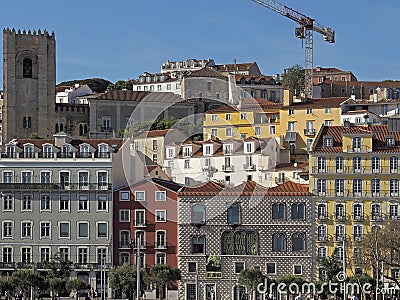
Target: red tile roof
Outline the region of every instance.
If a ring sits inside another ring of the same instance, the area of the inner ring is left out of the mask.
[[[348,99],[348,97],[334,97],[330,98],[315,98],[302,102],[296,102],[291,104],[291,105],[283,107],[284,109],[288,108],[301,109],[312,108],[333,107],[340,107],[340,104],[344,102],[344,101]]]
[[[290,181],[289,181],[284,182],[284,183],[274,187],[269,188],[268,191],[268,196],[309,196],[313,195],[309,192],[307,185],[303,185]]]
[[[249,63],[242,63],[217,65],[213,66],[219,71],[248,71],[255,63],[256,62],[253,62]]]
[[[219,72],[208,67],[203,67],[205,68],[191,72],[190,74],[184,75],[185,78],[200,77],[206,77],[217,78],[222,79],[226,81],[228,80],[228,77]]]
[[[218,183],[211,181],[207,181],[209,182],[198,184],[200,185],[192,186],[187,186],[182,189],[178,194],[180,195],[178,196],[215,196],[219,194],[224,188],[224,186]]]
[[[241,106],[239,109],[237,106],[229,105],[223,106],[216,109],[212,110],[206,112],[207,114],[218,113],[246,111],[255,111],[253,110],[260,111],[267,110],[280,109],[282,106],[282,104],[266,100],[258,99],[245,99],[241,101]]]
[[[323,127],[321,134],[316,144],[315,148],[313,152],[320,152],[335,153],[343,151],[342,143],[342,139],[343,135],[347,134],[366,135],[372,135],[372,142],[373,152],[400,152],[400,132],[390,132],[387,125],[374,125],[362,126],[364,125],[356,126],[352,125],[350,128],[346,128],[343,126],[327,126]],[[324,147],[323,142],[323,136],[332,136],[333,140],[333,147]],[[386,142],[386,136],[393,136],[395,140],[395,146],[387,147]]]
[[[175,103],[184,101],[180,96],[171,92],[150,92],[126,90],[113,90],[115,91],[110,91],[103,93],[92,95],[87,96],[86,98],[91,100],[126,101],[138,102],[142,101],[151,102],[160,102]],[[82,98],[81,96],[77,98]]]
[[[147,131],[140,133],[133,138],[136,139],[149,138],[156,137],[160,137],[164,136],[169,133],[172,133],[177,130],[173,129],[163,129],[161,130],[153,130]]]

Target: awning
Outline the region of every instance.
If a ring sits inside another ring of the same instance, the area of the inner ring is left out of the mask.
[[[286,142],[295,142],[296,140],[296,136],[297,132],[286,132],[285,139]]]

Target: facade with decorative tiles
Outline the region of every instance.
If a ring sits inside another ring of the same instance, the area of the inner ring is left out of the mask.
[[[323,126],[317,135],[310,156],[310,189],[316,197],[315,211],[316,219],[316,242],[317,258],[329,257],[336,248],[339,261],[344,262],[348,275],[360,273],[371,273],[371,266],[364,264],[361,243],[365,235],[375,228],[385,226],[390,220],[399,220],[399,190],[400,170],[399,166],[400,152],[400,133],[390,126],[386,125],[352,125],[348,123],[344,126]],[[317,266],[320,275],[324,275],[324,268]],[[398,268],[390,269],[384,272],[398,272]]]
[[[210,181],[199,186],[183,188],[178,194],[178,264],[183,276],[179,286],[179,299],[232,299],[239,300],[246,292],[244,287],[238,285],[238,275],[243,268],[258,268],[270,278],[277,278],[287,275],[296,275],[310,281],[314,279],[315,269],[313,255],[314,251],[313,244],[313,199],[306,186],[288,181],[281,185],[268,189],[259,185],[252,181],[247,181],[237,186],[226,187],[214,182]]]

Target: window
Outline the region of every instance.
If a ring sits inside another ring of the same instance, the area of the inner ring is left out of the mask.
[[[30,171],[23,171],[21,174],[21,183],[28,184],[32,183],[32,172]]]
[[[318,247],[318,259],[326,258],[327,256],[327,247],[323,246],[324,247]]]
[[[335,205],[335,218],[338,220],[343,220],[345,217],[345,208],[343,204],[339,203]]]
[[[325,120],[324,123],[325,126],[332,126],[333,125],[333,121],[331,120]]]
[[[13,236],[13,228],[14,222],[12,221],[3,221],[2,224],[2,237],[5,238],[12,238]]]
[[[88,195],[78,195],[78,211],[87,211],[89,210],[88,201]]]
[[[60,188],[63,189],[69,189],[70,182],[69,177],[69,172],[60,172]]]
[[[27,247],[22,247],[21,250],[21,261],[23,264],[27,264],[32,262],[31,257],[32,259],[31,251],[32,253],[32,249]]]
[[[191,215],[191,223],[197,225],[201,225],[205,224],[205,209],[204,205],[200,204],[196,204],[192,206]]]
[[[139,242],[141,248],[146,248],[146,238],[145,231],[140,230],[135,232],[135,238],[136,244],[135,242],[135,246],[136,248]]]
[[[98,224],[97,222],[97,238],[107,238],[108,234],[107,233],[108,229],[107,231],[107,223],[103,222],[99,222]]]
[[[43,262],[50,261],[51,255],[51,248],[45,247],[41,248],[40,249],[40,262]]]
[[[166,222],[166,210],[157,210],[155,211],[156,215],[156,222]]]
[[[46,221],[44,221],[40,223],[40,238],[50,238],[51,228],[51,223]]]
[[[212,145],[204,145],[203,147],[204,147],[203,151],[204,153],[202,154],[207,155],[211,155],[212,153]]]
[[[88,248],[79,247],[77,250],[78,250],[78,259],[77,263],[80,265],[84,265],[88,263]]]
[[[252,142],[245,142],[244,144],[245,148],[245,152],[243,153],[253,153],[254,151],[254,143]]]
[[[288,111],[288,115],[290,116],[294,115],[294,109],[293,108],[289,108]]]
[[[373,197],[377,197],[380,196],[381,184],[381,183],[380,179],[379,179],[373,178],[375,179],[371,179],[370,184],[371,190],[371,194]]]
[[[70,224],[67,222],[60,222],[59,225],[59,234],[60,238],[69,238],[70,236]]]
[[[191,155],[191,147],[183,147],[183,156],[186,157],[190,157]]]
[[[188,272],[191,273],[196,273],[197,271],[197,263],[195,262],[188,262]]]
[[[326,195],[326,193],[327,183],[326,185],[327,180],[323,178],[324,179],[318,178],[316,184],[317,182],[317,195],[322,196]]]
[[[234,286],[233,293],[234,295],[233,300],[238,300],[247,299],[247,297],[246,288],[243,286]]]
[[[353,205],[353,219],[356,220],[361,220],[363,217],[363,208],[362,204],[358,203],[357,203]]]
[[[51,172],[49,171],[42,171],[40,174],[40,180],[41,180],[40,182],[44,184],[48,184],[51,183]]]
[[[205,237],[203,236],[193,236],[192,239],[192,254],[204,254],[205,252]]]
[[[244,262],[235,262],[235,273],[240,273],[245,267],[245,266]]]
[[[288,131],[295,131],[295,122],[288,122]]]
[[[174,158],[175,156],[175,148],[167,148],[167,158]]]
[[[210,116],[212,117],[211,118],[212,122],[217,122],[218,120],[218,115],[214,114]]]
[[[121,191],[120,194],[120,201],[129,201],[130,199],[130,192],[128,191]]]
[[[69,248],[67,247],[60,247],[58,250],[60,259],[61,261],[65,261],[70,259],[69,252]]]
[[[87,190],[89,187],[89,173],[86,171],[82,172],[79,172],[78,177],[79,190],[80,189],[82,189]]]
[[[293,203],[291,207],[291,219],[295,220],[303,220],[305,217],[305,204],[303,203]]]
[[[266,268],[266,273],[269,274],[276,274],[276,263],[267,263]]]
[[[31,238],[32,236],[32,222],[28,221],[24,221],[26,222],[21,222],[21,238]]]
[[[371,205],[371,210],[372,220],[380,220],[381,218],[381,207],[379,203],[375,203]]]
[[[231,114],[226,114],[225,117],[226,120],[231,120]]]
[[[165,248],[167,246],[166,239],[166,232],[164,231],[158,230],[160,231],[156,231],[156,243],[155,247],[158,248]]]
[[[97,196],[97,210],[100,211],[107,211],[108,198],[106,194],[100,194],[98,195]]]
[[[135,226],[146,226],[146,223],[145,210],[135,210]]]
[[[128,209],[120,209],[119,212],[119,221],[122,222],[130,222],[130,210]]]
[[[32,78],[32,60],[29,58],[24,58],[23,61],[23,78]]]
[[[326,205],[324,204],[318,204],[317,209],[317,217],[319,220],[323,220],[326,219],[327,214],[326,209]]]
[[[340,156],[336,157],[335,158],[335,167],[336,173],[343,173],[344,171],[344,158]]]
[[[155,194],[156,198],[156,201],[166,201],[166,192],[164,191],[157,191],[155,192],[156,196]]]
[[[166,253],[157,253],[156,256],[156,264],[166,264]]]
[[[386,146],[393,147],[391,146],[395,146],[395,141],[394,137],[387,137],[386,140]]]
[[[13,172],[9,171],[4,171],[3,174],[3,183],[13,183]]]
[[[22,195],[22,199],[21,208],[22,211],[32,211],[32,195]]]
[[[362,143],[361,137],[354,137],[352,140],[352,150],[355,152],[360,152],[361,150],[361,141]]]
[[[389,209],[389,214],[391,219],[398,219],[399,211],[398,204],[390,204]]]
[[[68,211],[69,209],[69,204],[70,198],[69,200],[69,195],[60,195],[59,206],[60,211]]]
[[[135,201],[145,201],[145,191],[136,191],[135,194]]]
[[[214,137],[218,137],[218,129],[216,128],[212,128],[211,131],[211,135]]]
[[[332,147],[333,145],[333,141],[332,137],[324,137],[323,139],[324,143],[324,147]]]
[[[3,247],[2,250],[2,255],[3,253],[2,258],[3,259],[2,262],[5,263],[9,263],[13,262],[13,257],[12,252],[13,248],[9,247]]]
[[[241,114],[240,112],[240,119],[242,120],[246,120],[247,118],[247,114],[242,112]]]
[[[326,158],[322,156],[322,158],[320,155],[318,158],[317,156],[317,160],[318,172],[321,173],[325,173],[326,171]]]
[[[228,208],[227,213],[227,223],[233,225],[237,225],[241,224],[241,211],[240,206],[238,203],[234,203]]]
[[[32,126],[31,117],[23,117],[23,128],[32,128]]]
[[[302,266],[300,265],[295,265],[294,268],[294,275],[302,275]]]
[[[362,225],[361,225],[358,224],[353,226],[353,237],[355,241],[361,241],[363,236],[363,230]]]
[[[362,158],[358,156],[354,157],[353,158],[353,172],[355,173],[359,173],[361,172],[362,162]]]
[[[305,251],[305,234],[303,233],[294,233],[292,236],[292,251]]]
[[[98,188],[101,190],[107,190],[108,186],[108,173],[104,171],[99,171],[97,174],[97,180]]]
[[[123,230],[125,231],[120,231],[119,244],[119,248],[129,248],[131,246],[130,233],[131,232],[127,231]]]
[[[353,196],[360,197],[358,196],[362,196],[362,179],[353,179]]]
[[[327,228],[325,224],[320,224],[319,226],[318,224],[317,231],[317,240],[320,241],[326,241],[327,237]]]
[[[3,200],[3,211],[13,211],[14,209],[14,205],[13,196],[11,195],[4,195],[2,196]]]
[[[276,126],[274,125],[272,125],[269,127],[270,131],[269,129],[270,135],[275,135],[276,133]]]
[[[260,136],[261,134],[261,127],[260,126],[256,126],[255,129],[255,134],[256,136]]]
[[[197,299],[197,288],[196,284],[190,283],[186,283],[186,300],[192,300]]]
[[[307,108],[306,111],[307,114],[312,114],[313,113],[313,109],[311,108]]]
[[[329,114],[332,113],[331,107],[325,107],[325,113],[328,113],[326,114],[330,113]]]
[[[390,172],[391,173],[398,173],[398,157],[394,156],[392,156],[389,158]]]
[[[88,238],[89,236],[88,230],[89,224],[85,222],[86,223],[78,223],[78,238]]]
[[[227,127],[226,129],[225,127],[225,134],[227,137],[231,137],[232,135],[232,128],[231,127]]]
[[[335,179],[334,184],[335,182],[335,195],[338,196],[344,196],[345,184],[345,180],[343,179]]]
[[[276,203],[272,204],[272,219],[285,219],[285,204],[281,203]]]
[[[372,157],[371,158],[371,169],[373,173],[379,173],[380,171],[380,157],[374,156]]]
[[[283,233],[274,233],[272,237],[272,250],[275,251],[286,251],[286,235]]]

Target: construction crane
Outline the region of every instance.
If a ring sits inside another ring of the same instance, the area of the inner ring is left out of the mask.
[[[335,43],[335,31],[328,27],[323,26],[315,21],[315,20],[299,12],[277,2],[273,0],[252,0],[252,1],[261,5],[297,22],[300,26],[295,28],[295,33],[296,37],[305,40],[305,94],[307,98],[311,98],[313,89],[313,31],[317,32],[323,35],[324,40],[330,43]]]

